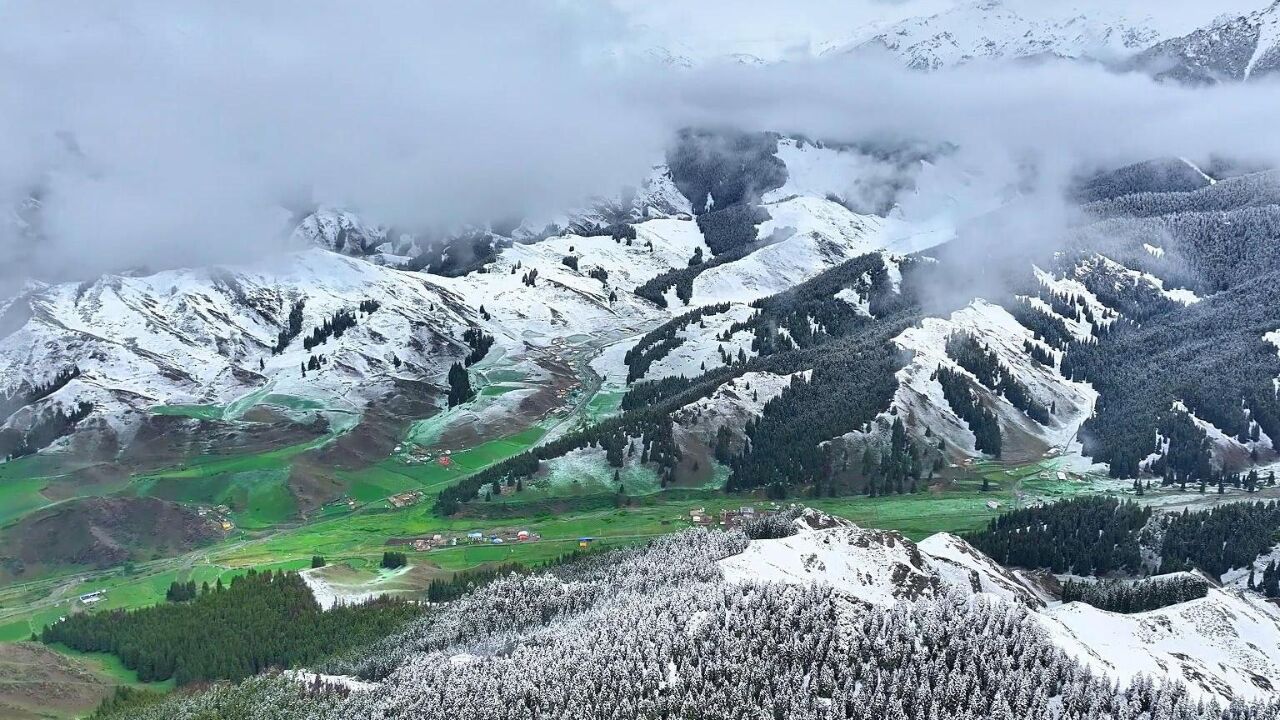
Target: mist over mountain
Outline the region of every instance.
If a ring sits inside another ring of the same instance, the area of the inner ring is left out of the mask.
[[[1280,179],[1278,7],[1261,2],[946,0],[676,2],[525,0],[435,7],[412,3],[282,2],[199,7],[143,2],[14,5],[0,31],[0,521],[0,716],[131,718],[685,717],[1271,719],[1280,714],[1280,486]],[[108,653],[131,679],[127,689],[89,658]],[[3,668],[37,666],[47,694]]]

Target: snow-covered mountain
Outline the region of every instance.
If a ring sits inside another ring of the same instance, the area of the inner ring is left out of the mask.
[[[971,547],[963,540],[951,534],[934,535],[918,545],[896,532],[865,529],[841,519],[810,513],[796,521],[801,531],[787,538],[754,540],[743,553],[722,560],[719,565],[730,582],[778,582],[792,584],[820,583],[832,586],[851,599],[872,605],[891,606],[897,602],[939,597],[948,593],[982,593],[1035,608],[1044,604],[1030,586]]]
[[[977,60],[1013,60],[1043,57],[1108,60],[1130,56],[1162,39],[1161,23],[1149,15],[1130,17],[1117,10],[1092,10],[1087,13],[1068,5],[1043,3],[1038,6],[1015,5],[999,0],[980,0],[961,4],[934,15],[903,20],[845,48],[841,52],[881,51],[890,53],[915,70],[935,70]]]
[[[1035,610],[1032,615],[1054,643],[1078,661],[1126,684],[1141,676],[1183,683],[1196,696],[1230,703],[1231,699],[1266,700],[1280,685],[1280,610],[1253,593],[1212,587],[1205,597],[1146,612],[1123,614],[1102,610],[1081,602],[1057,603],[1026,576],[1006,570],[958,537],[944,533],[931,536],[917,544],[896,533],[861,528],[837,518],[815,523],[813,511],[807,511],[789,538],[753,540],[743,552],[719,561],[729,582],[771,582],[827,585],[854,601],[882,607],[954,594],[979,594]]]
[[[409,270],[427,243],[344,211],[321,209],[304,218],[292,236],[295,251],[239,266],[167,271],[145,276],[109,275],[90,282],[32,286],[0,306],[6,332],[0,340],[1,393],[17,395],[48,384],[61,372],[78,369],[78,375],[65,385],[11,410],[1,422],[14,432],[26,432],[45,412],[91,404],[93,413],[77,427],[105,434],[107,449],[127,446],[139,424],[160,407],[197,405],[219,408],[215,415],[230,421],[267,398],[293,398],[358,415],[367,403],[406,381],[442,384],[447,368],[469,352],[462,335],[472,327],[496,338],[497,352],[517,360],[530,349],[576,337],[624,337],[650,328],[687,308],[730,302],[729,322],[749,315],[748,303],[787,289],[860,254],[888,248],[912,250],[920,243],[906,222],[854,211],[831,199],[854,188],[854,170],[871,162],[863,155],[784,139],[779,143],[783,160],[796,169],[787,185],[767,197],[764,220],[751,230],[762,243],[751,252],[716,256],[666,166],[660,165],[634,189],[598,199],[544,222],[524,222],[505,239],[486,229],[493,257],[451,277]],[[632,292],[662,274],[687,267],[698,256],[708,265],[693,282],[688,305],[667,289],[665,311]],[[308,336],[341,311],[357,313],[356,326],[313,347],[303,347]],[[682,372],[676,357],[655,369],[650,379]],[[451,245],[434,250],[432,263],[448,263]],[[293,337],[283,339],[294,311]],[[369,314],[358,309],[371,301],[377,308]],[[323,363],[303,372],[314,356]],[[699,358],[715,354],[713,343]]]
[[[1267,7],[1247,13],[1230,15],[1182,36],[1168,39],[1153,46],[1133,58],[1129,66],[1152,73],[1159,78],[1198,85],[1229,81],[1244,81],[1260,78],[1280,70],[1280,2],[1274,2]]]
[[[1255,0],[1240,0],[1196,6],[1189,4],[1143,8],[1133,3],[1109,3],[1078,0],[1039,2],[1028,0],[944,0],[937,2],[907,2],[864,4],[828,18],[812,17],[806,25],[806,12],[781,13],[766,27],[753,27],[746,21],[726,25],[711,18],[692,23],[692,10],[681,23],[669,23],[674,14],[636,9],[629,13],[636,24],[625,42],[611,52],[615,60],[644,62],[683,69],[711,62],[731,62],[760,65],[862,53],[885,53],[916,70],[937,70],[975,61],[1019,61],[1046,57],[1112,63],[1124,61],[1163,42],[1171,44],[1201,28],[1226,27],[1238,16],[1248,32],[1260,24],[1266,37],[1266,21]],[[1203,40],[1212,43],[1235,40],[1215,37]]]

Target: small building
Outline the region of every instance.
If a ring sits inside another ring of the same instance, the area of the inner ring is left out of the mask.
[[[105,598],[105,591],[100,590],[80,595],[79,600],[82,604],[89,605],[99,602]]]
[[[1067,477],[1066,473],[1062,471],[1058,471],[1056,474],[1058,481],[1066,481]]]
[[[501,537],[494,537],[490,539],[491,543],[496,545],[505,543]]]
[[[530,535],[529,531],[525,530],[518,531],[516,536],[519,541],[526,541],[530,539]]]
[[[992,500],[986,502],[986,506],[990,509],[994,510],[998,509],[1000,505],[998,502]]]
[[[483,533],[478,531],[474,531],[467,534],[468,540],[473,541],[478,541],[483,539]]]
[[[431,542],[424,538],[418,538],[413,541],[412,546],[417,551],[428,551],[431,547]]]
[[[584,549],[590,547],[591,543],[593,542],[594,538],[590,537],[580,537],[578,540],[579,544],[579,548]]]

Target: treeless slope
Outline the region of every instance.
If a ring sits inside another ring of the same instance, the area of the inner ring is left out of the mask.
[[[97,567],[109,567],[130,561],[180,553],[221,538],[220,528],[183,505],[153,498],[114,497],[95,498],[73,500],[31,515],[0,532],[0,560],[11,574],[21,575],[24,568],[34,565],[83,565]]]

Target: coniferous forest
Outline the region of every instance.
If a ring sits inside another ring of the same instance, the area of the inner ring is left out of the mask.
[[[103,718],[248,720],[269,707],[273,717],[291,720],[366,718],[404,719],[587,718],[658,720],[664,718],[882,719],[989,718],[1000,720],[1081,720],[1099,718],[1178,718],[1182,720],[1273,720],[1280,715],[1278,703],[1235,703],[1229,710],[1193,696],[1179,682],[1157,683],[1144,677],[1123,685],[1089,671],[1056,647],[1028,609],[1017,604],[946,596],[887,606],[850,606],[831,586],[725,582],[715,561],[743,550],[748,538],[739,532],[690,530],[637,548],[615,551],[531,574],[517,574],[494,580],[444,605],[383,640],[320,666],[322,671],[381,683],[371,692],[313,688],[277,675],[156,702],[141,702]]]
[[[172,678],[180,685],[201,681],[240,680],[272,668],[284,669],[321,659],[388,635],[422,612],[416,604],[387,598],[321,612],[309,588],[296,573],[250,571],[224,587],[220,580],[212,587],[206,583],[193,597],[194,588],[171,589],[168,603],[137,610],[78,614],[46,627],[39,638],[46,643],[61,643],[80,651],[113,653],[143,681],[159,681]]]
[[[985,530],[965,536],[977,548],[1004,565],[1031,568],[1047,568],[1053,572],[1100,576],[1115,572],[1134,574],[1167,573],[1197,569],[1215,578],[1233,569],[1246,567],[1280,542],[1280,501],[1230,503],[1205,510],[1157,515],[1131,501],[1090,495],[1032,508],[1014,510],[991,521]],[[1141,549],[1148,549],[1158,564],[1144,563]]]
[[[1137,613],[1156,609],[1206,596],[1209,585],[1203,578],[1188,573],[1154,578],[1133,582],[1115,580],[1092,582],[1068,580],[1062,584],[1061,602],[1080,601],[1103,610],[1122,613]]]

